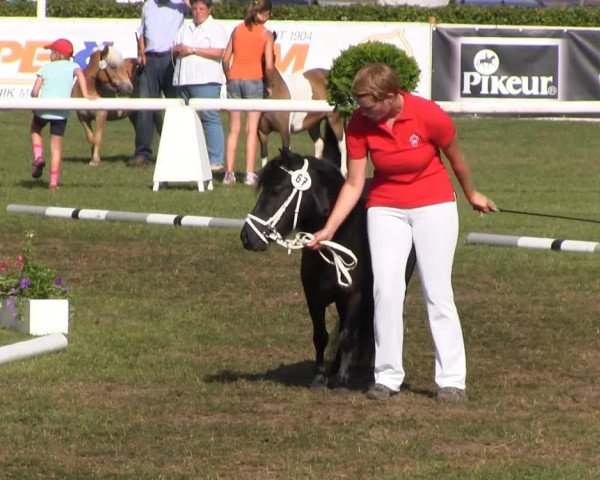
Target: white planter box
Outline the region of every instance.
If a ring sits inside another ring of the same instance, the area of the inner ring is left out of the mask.
[[[19,321],[15,305],[10,304],[10,300],[4,299],[2,302],[2,308],[0,311],[0,326],[15,329],[29,334],[38,336],[58,333],[67,334],[69,329],[69,301],[65,299],[30,299],[20,300],[23,304],[23,319]]]

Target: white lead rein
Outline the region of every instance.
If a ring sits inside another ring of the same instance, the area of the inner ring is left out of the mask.
[[[338,284],[343,287],[350,287],[352,284],[352,279],[350,273],[357,266],[358,261],[354,253],[349,249],[333,241],[322,241],[318,243],[323,247],[317,251],[323,259],[330,265],[334,265],[336,272]],[[291,254],[291,250],[303,248],[308,243],[314,239],[314,235],[307,232],[297,232],[295,239],[287,239],[275,242],[283,247],[288,249],[288,254]],[[324,252],[327,252],[331,257],[330,259]],[[345,260],[343,254],[347,257]]]

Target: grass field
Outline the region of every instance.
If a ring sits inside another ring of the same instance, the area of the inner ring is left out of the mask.
[[[480,217],[460,198],[461,234],[454,267],[454,288],[467,346],[469,403],[443,406],[433,401],[433,354],[417,279],[411,286],[407,300],[405,359],[408,388],[390,402],[373,403],[358,392],[343,395],[309,391],[313,356],[310,324],[298,278],[299,252],[290,255],[275,246],[261,254],[244,251],[235,230],[179,228],[8,215],[4,209],[10,203],[243,218],[255,202],[256,192],[241,184],[226,189],[217,181],[213,192],[198,193],[192,185],[152,192],[152,169],[126,169],[124,162],[132,152],[132,129],[125,121],[108,126],[101,167],[91,169],[82,129],[73,118],[67,129],[62,189],[48,192],[47,183],[30,179],[29,113],[0,112],[0,258],[18,254],[32,230],[39,260],[58,269],[73,291],[69,347],[62,352],[0,366],[0,478],[5,479],[400,479],[600,479],[600,387],[600,322],[598,312],[600,255],[464,245],[464,237],[469,231],[600,241],[600,225],[504,213]],[[597,124],[482,118],[457,120],[459,135],[479,190],[492,197],[500,207],[600,219],[600,137]],[[0,329],[0,345],[26,339],[25,335]],[[311,152],[307,135],[294,137],[295,150]],[[279,139],[272,137],[273,153]]]

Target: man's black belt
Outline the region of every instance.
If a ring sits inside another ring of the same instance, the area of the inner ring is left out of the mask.
[[[155,57],[160,57],[169,55],[172,53],[169,51],[165,51],[167,52],[146,52],[145,54],[146,56]]]

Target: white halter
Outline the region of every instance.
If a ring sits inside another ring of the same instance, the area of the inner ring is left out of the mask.
[[[303,166],[300,170],[290,171],[281,166],[279,167],[290,175],[293,189],[288,197],[281,206],[268,220],[264,220],[251,214],[247,216],[245,221],[263,242],[268,244],[270,240],[287,249],[290,255],[292,249],[300,249],[315,237],[310,233],[299,231],[294,239],[286,239],[277,231],[276,226],[292,201],[297,196],[292,232],[296,228],[303,192],[309,189],[312,185],[312,180],[308,172],[309,161],[305,158]],[[323,249],[318,250],[321,257],[328,263],[335,266],[339,286],[350,287],[353,283],[349,272],[356,267],[358,260],[351,250],[337,243],[330,241],[319,242],[331,256],[331,258],[326,256]],[[263,234],[255,224],[255,222],[262,225],[268,229],[268,233]],[[349,259],[345,261],[339,253],[346,255]]]

